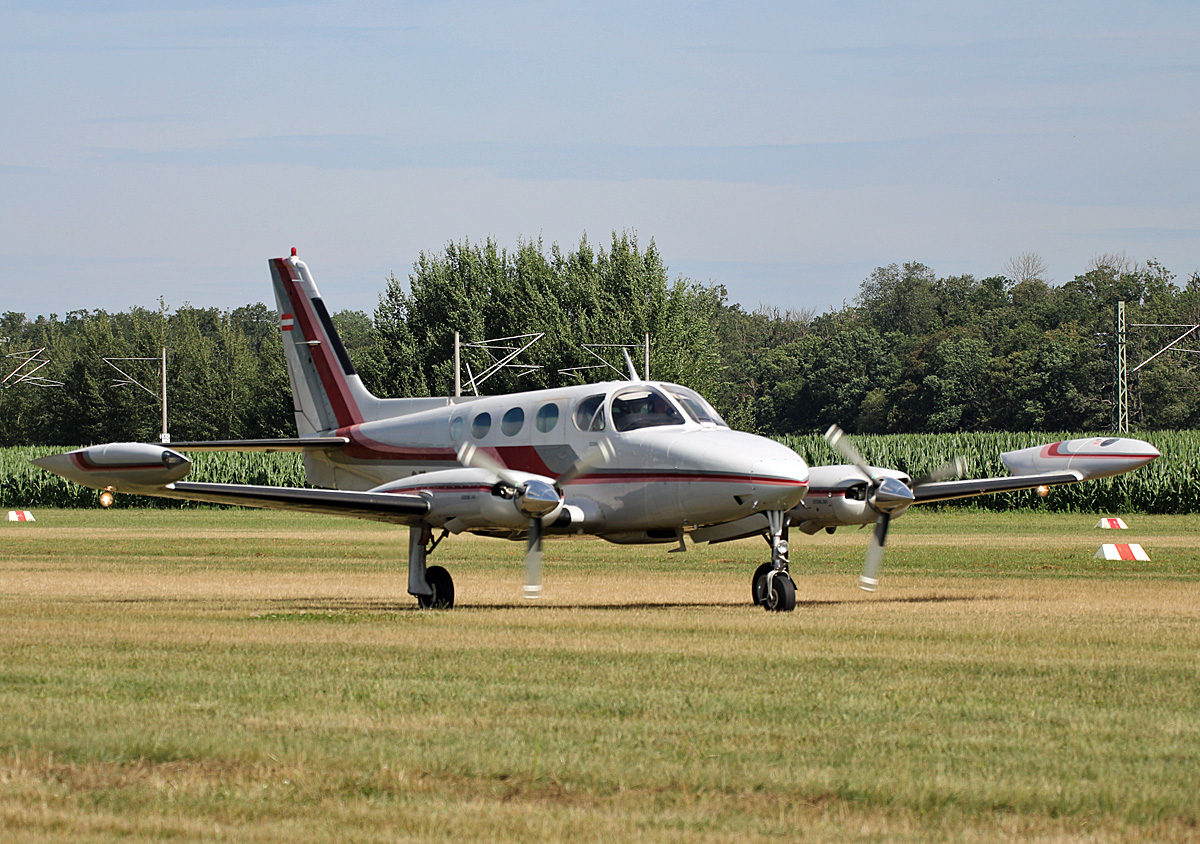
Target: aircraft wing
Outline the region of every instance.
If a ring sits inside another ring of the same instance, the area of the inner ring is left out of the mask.
[[[431,510],[428,500],[419,495],[394,493],[380,493],[338,490],[227,484],[178,481],[149,493],[154,496],[269,509],[293,510],[372,520],[402,525],[414,525]]]
[[[1161,455],[1150,443],[1135,439],[1102,436],[1062,441],[1003,453],[999,456],[1008,469],[1016,473],[1011,477],[917,482],[912,485],[913,503],[923,503],[1091,480],[1119,475],[1146,465]]]
[[[349,444],[349,438],[337,436],[320,437],[288,438],[237,440],[187,441],[164,444],[177,451],[223,451],[246,452],[295,452],[313,449],[318,450],[336,449]]]
[[[35,465],[88,487],[104,491],[101,495],[117,492],[269,509],[296,510],[366,519],[404,525],[414,525],[430,512],[430,503],[424,496],[411,492],[377,492],[229,484],[182,481],[192,466],[185,456],[165,446],[136,443],[115,443],[89,447],[66,453],[49,455],[32,460]]]
[[[1016,491],[1034,488],[1041,486],[1051,486],[1079,482],[1085,479],[1083,473],[1076,471],[1067,471],[1036,474],[1016,475],[1007,477],[985,478],[930,482],[915,486],[912,490],[914,503],[928,503],[982,495]]]
[[[913,479],[901,471],[866,465],[859,453],[836,428],[831,428],[832,444],[851,460],[846,464],[811,466],[809,490],[804,500],[789,513],[792,525],[805,533],[876,523],[878,536],[886,536],[887,523],[913,505],[1088,481],[1122,474],[1146,465],[1161,455],[1151,444],[1136,439],[1102,436],[1050,443],[1002,453],[999,458],[1013,474],[1005,477],[949,479],[951,473],[959,470],[959,460],[925,476]],[[696,532],[717,542],[747,534],[756,522],[743,520],[729,525],[701,529]],[[876,558],[883,542],[878,538],[873,546]]]

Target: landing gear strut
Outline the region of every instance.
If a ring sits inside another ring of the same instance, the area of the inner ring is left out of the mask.
[[[426,566],[427,557],[447,534],[444,533],[434,541],[431,526],[422,524],[409,528],[409,576],[408,592],[416,597],[419,605],[422,609],[448,609],[454,606],[454,583],[447,570],[439,566]]]
[[[771,562],[759,566],[752,579],[752,596],[754,603],[769,611],[784,612],[794,611],[796,605],[795,586],[788,571],[788,519],[784,511],[766,511],[769,523],[767,539],[771,547]]]

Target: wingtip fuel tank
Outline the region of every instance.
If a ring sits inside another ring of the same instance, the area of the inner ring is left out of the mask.
[[[1077,471],[1087,480],[1115,476],[1148,464],[1161,455],[1150,443],[1136,439],[1120,437],[1094,437],[1069,440],[1007,452],[1000,455],[1007,468],[1014,474],[1035,474],[1060,471]]]
[[[164,446],[141,443],[114,443],[87,447],[69,452],[32,459],[32,464],[87,487],[120,491],[135,491],[140,488],[161,487],[179,480],[187,475],[191,467],[190,461],[182,454]]]

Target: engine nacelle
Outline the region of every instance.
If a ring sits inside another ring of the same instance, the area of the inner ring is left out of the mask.
[[[791,523],[806,533],[812,534],[824,528],[873,524],[881,513],[870,502],[871,482],[856,466],[847,464],[810,467],[810,481],[808,493],[799,505],[789,512]],[[906,488],[910,483],[909,476],[895,470],[871,467],[871,471],[878,477],[899,480]],[[902,511],[904,506],[895,509]]]
[[[191,463],[184,455],[164,446],[140,443],[115,443],[88,447],[65,453],[38,458],[31,461],[35,465],[90,488],[129,492],[158,488],[182,479],[190,471]]]
[[[376,487],[372,492],[418,494],[430,501],[430,510],[426,518],[433,526],[444,527],[454,533],[479,529],[508,529],[519,532],[527,529],[531,518],[538,517],[548,524],[556,520],[563,510],[562,500],[550,480],[537,475],[513,472],[513,480],[522,482],[520,488],[499,480],[490,469],[468,467],[421,474]]]

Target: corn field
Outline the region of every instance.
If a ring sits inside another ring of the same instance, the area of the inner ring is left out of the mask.
[[[1183,514],[1200,512],[1200,431],[1139,432],[1164,455],[1150,465],[1125,476],[1053,488],[1046,499],[1031,491],[966,499],[933,506],[963,506],[999,510],[1016,508],[1082,512]],[[864,435],[851,438],[869,464],[902,470],[914,478],[937,468],[957,455],[965,458],[969,477],[1009,475],[999,458],[1002,452],[1079,436],[1060,433],[977,433],[934,435]],[[27,446],[0,449],[0,508],[11,509],[98,507],[97,493],[34,467],[28,460],[68,448]],[[191,454],[194,466],[187,480],[211,482],[287,486],[306,485],[299,453],[249,454],[218,452]],[[818,434],[786,436],[779,438],[813,465],[844,462]],[[174,507],[207,506],[171,500],[118,495],[114,507]]]

